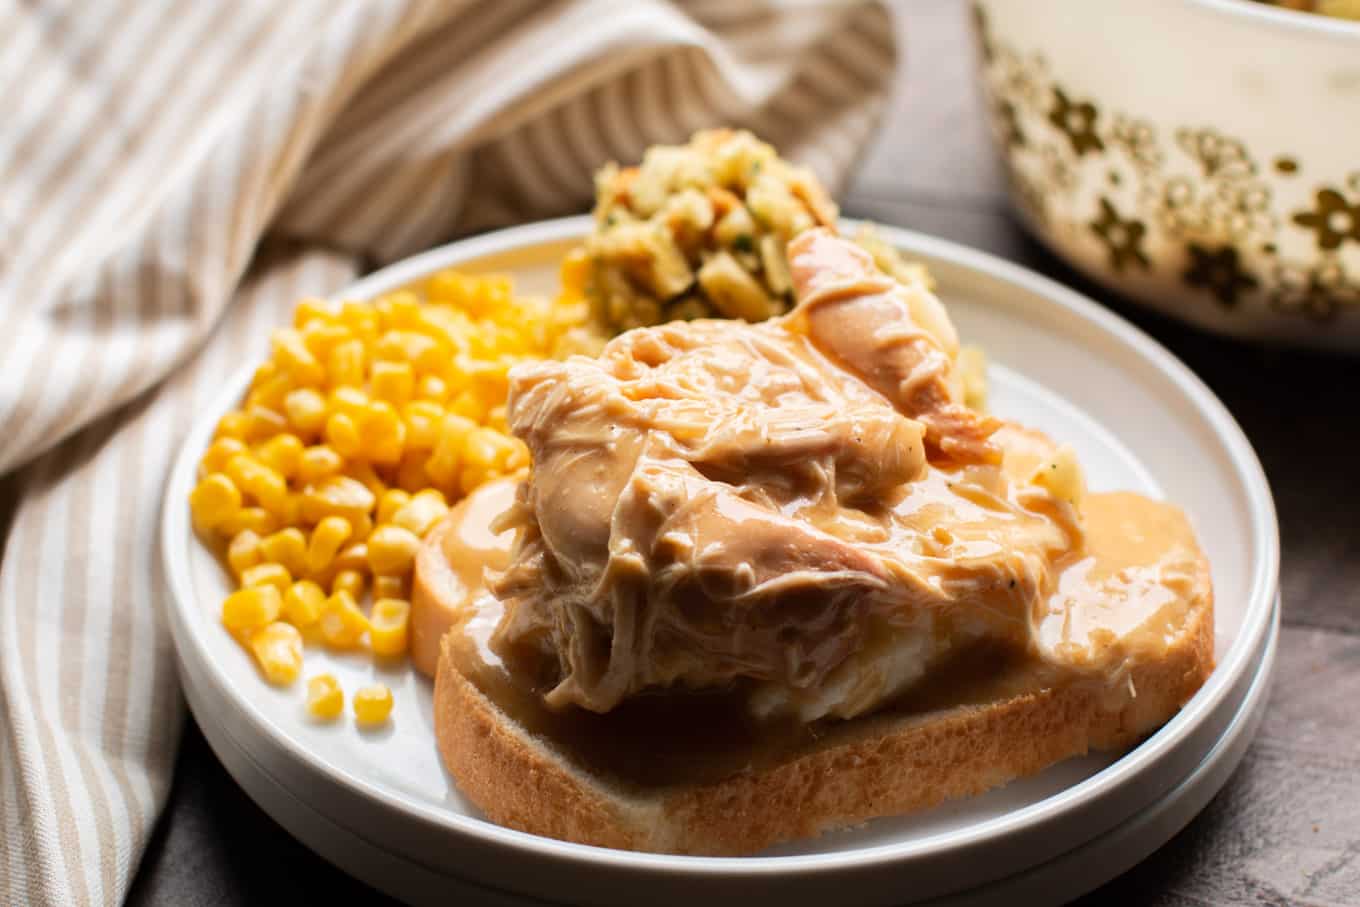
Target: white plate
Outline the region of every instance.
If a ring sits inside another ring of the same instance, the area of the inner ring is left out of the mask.
[[[1277,591],[1278,543],[1273,504],[1259,464],[1236,424],[1209,391],[1168,353],[1123,320],[1051,281],[982,253],[905,231],[883,228],[884,236],[931,268],[962,336],[988,350],[994,412],[1046,429],[1076,447],[1093,489],[1128,488],[1173,499],[1187,510],[1214,567],[1217,668],[1205,686],[1169,724],[1125,757],[1072,760],[998,791],[911,818],[886,820],[750,858],[704,858],[625,853],[539,838],[488,824],[463,800],[439,764],[430,729],[430,685],[411,670],[377,672],[365,658],[308,651],[307,673],[333,669],[348,690],[377,674],[395,690],[397,703],[391,728],[363,734],[350,723],[317,726],[304,717],[300,691],[270,687],[218,622],[219,604],[229,587],[224,571],[192,535],[184,503],[214,424],[242,395],[250,369],[245,366],[191,430],[167,487],[161,548],[172,593],[171,621],[191,709],[219,755],[243,784],[247,767],[272,781],[271,789],[248,785],[263,807],[291,827],[308,820],[313,833],[301,836],[319,852],[375,885],[415,901],[444,901],[432,880],[455,875],[484,886],[551,899],[612,903],[687,904],[700,896],[717,905],[778,896],[788,903],[895,903],[939,897],[1027,871],[1106,834],[1167,795],[1204,761],[1241,710],[1273,632],[1272,601]],[[552,291],[560,255],[590,226],[586,218],[574,218],[517,228],[446,246],[383,270],[351,288],[348,297],[370,297],[451,265],[513,272],[523,291]]]

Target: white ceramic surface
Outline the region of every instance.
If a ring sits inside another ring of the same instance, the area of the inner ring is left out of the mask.
[[[1077,759],[996,792],[912,818],[886,820],[749,859],[710,859],[624,853],[536,838],[485,823],[465,804],[439,765],[429,726],[429,684],[408,669],[377,672],[365,659],[309,650],[306,671],[335,670],[348,690],[377,673],[393,687],[398,702],[391,728],[363,734],[350,722],[317,726],[304,717],[300,689],[281,691],[267,685],[216,620],[227,577],[190,532],[184,500],[215,420],[241,396],[248,369],[233,379],[191,432],[167,488],[162,543],[174,603],[170,617],[191,706],[217,752],[244,784],[247,770],[269,777],[275,796],[247,786],[286,825],[310,821],[307,842],[339,864],[409,898],[425,889],[399,867],[416,863],[435,877],[460,876],[486,886],[601,903],[634,903],[643,891],[656,905],[689,902],[739,903],[758,895],[804,904],[853,891],[856,902],[881,903],[936,897],[1024,871],[1110,831],[1179,785],[1216,745],[1243,705],[1271,631],[1279,552],[1273,508],[1261,468],[1234,422],[1204,387],[1165,351],[1105,310],[1025,270],[952,244],[885,227],[883,235],[930,266],[963,336],[989,350],[994,411],[1046,429],[1077,447],[1093,488],[1129,488],[1169,497],[1185,506],[1210,556],[1217,593],[1217,669],[1203,689],[1169,725],[1122,759]],[[450,264],[513,271],[524,289],[549,290],[560,254],[588,227],[585,219],[568,219],[505,231],[433,251],[371,276],[345,295],[371,296]]]
[[[1086,274],[1161,311],[1231,335],[1360,351],[1360,115],[1360,24],[1241,0],[1150,0],[1124,4],[1059,0],[977,0],[978,68],[996,141],[1016,207],[1036,235]]]

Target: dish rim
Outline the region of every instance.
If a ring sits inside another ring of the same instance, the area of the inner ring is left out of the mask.
[[[239,694],[206,645],[209,623],[195,601],[187,563],[176,558],[176,549],[192,538],[187,506],[178,491],[188,486],[214,423],[203,417],[185,437],[166,486],[161,517],[161,557],[172,600],[190,644],[219,687],[229,690],[243,717],[277,747],[309,769],[383,807],[398,810],[408,818],[491,844],[570,864],[603,865],[613,870],[722,877],[731,874],[807,874],[869,869],[904,860],[925,858],[1026,831],[1131,780],[1162,756],[1219,706],[1257,656],[1262,636],[1269,632],[1271,608],[1278,590],[1279,538],[1273,499],[1261,465],[1240,427],[1209,388],[1170,352],[1134,325],[1079,293],[1017,264],[960,244],[897,227],[875,225],[884,239],[902,248],[946,260],[1040,295],[1107,333],[1145,361],[1160,367],[1224,444],[1246,491],[1255,544],[1250,590],[1240,632],[1202,687],[1166,725],[1106,768],[1048,798],[962,829],[938,832],[908,841],[873,845],[828,853],[776,856],[719,857],[645,853],[561,841],[511,829],[477,817],[452,812],[381,786],[332,763],[296,742],[249,698]],[[591,219],[585,215],[525,224],[450,243],[389,265],[332,295],[336,298],[367,298],[410,283],[442,267],[496,253],[584,236]],[[221,413],[240,399],[254,366],[246,362],[205,409],[205,414]]]

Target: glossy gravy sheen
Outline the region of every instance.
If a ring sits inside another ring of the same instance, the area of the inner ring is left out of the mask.
[[[866,716],[849,722],[831,717],[805,724],[790,717],[756,719],[748,706],[751,686],[738,682],[719,692],[639,694],[602,715],[576,706],[548,709],[542,696],[550,684],[538,686],[509,669],[488,644],[502,616],[502,604],[475,583],[470,572],[487,563],[487,540],[495,538],[484,526],[455,527],[445,536],[444,553],[451,564],[460,564],[467,591],[462,617],[448,637],[449,651],[462,673],[514,720],[582,768],[638,790],[717,779],[738,770],[770,763],[833,736],[838,745],[850,734],[871,734],[879,720],[995,701],[1026,692],[1069,683],[1097,684],[1111,709],[1120,707],[1131,694],[1124,668],[1130,657],[1145,657],[1170,643],[1194,601],[1202,558],[1189,525],[1177,508],[1133,493],[1088,494],[1083,502],[1084,545],[1061,562],[1054,589],[1034,616],[1033,643],[1025,649],[988,639],[952,650],[908,690]],[[490,516],[483,508],[462,510],[462,522],[482,521]],[[956,493],[942,482],[935,493],[946,496]]]

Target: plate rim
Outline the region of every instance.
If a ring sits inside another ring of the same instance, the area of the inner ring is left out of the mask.
[[[1176,357],[1136,326],[1077,292],[1024,267],[970,247],[898,227],[875,225],[881,236],[896,246],[949,261],[1037,294],[1110,335],[1146,363],[1156,363],[1208,423],[1224,446],[1243,483],[1254,531],[1253,572],[1242,629],[1205,684],[1165,726],[1109,766],[1043,800],[959,830],[938,832],[909,841],[880,844],[829,853],[774,856],[718,857],[639,853],[555,840],[499,826],[487,820],[446,810],[378,785],[333,764],[294,741],[248,698],[238,693],[207,648],[203,634],[207,624],[194,600],[186,563],[176,558],[176,547],[192,535],[182,493],[190,484],[199,454],[214,424],[202,415],[186,435],[166,485],[161,516],[161,561],[172,602],[181,619],[171,621],[176,648],[187,646],[245,718],[274,745],[311,770],[381,806],[451,833],[570,864],[600,866],[623,871],[720,877],[735,874],[806,874],[879,868],[888,863],[924,858],[1027,831],[1122,785],[1154,763],[1219,706],[1257,654],[1279,584],[1279,538],[1273,498],[1258,458],[1238,424],[1210,389]],[[591,219],[584,215],[525,224],[449,243],[382,268],[335,294],[332,298],[365,298],[398,287],[452,263],[528,246],[569,240],[586,234]],[[205,408],[204,414],[219,413],[239,399],[254,367],[246,362]]]

